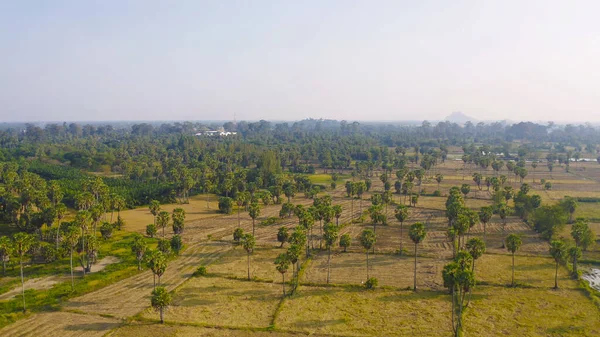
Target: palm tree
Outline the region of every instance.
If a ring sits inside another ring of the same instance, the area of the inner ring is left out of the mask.
[[[404,205],[398,205],[396,209],[395,210],[395,216],[397,220],[401,223],[400,238],[400,254],[402,254],[403,248],[403,222],[407,220],[409,215],[408,207]]]
[[[150,251],[147,261],[147,266],[152,270],[154,278],[154,287],[156,290],[156,276],[158,276],[158,285],[160,285],[160,278],[164,273],[167,266],[166,257],[160,250]]]
[[[484,244],[486,241],[486,226],[487,224],[491,219],[493,215],[493,211],[492,207],[488,206],[484,206],[486,207],[482,207],[479,213],[479,219],[482,224],[483,222],[484,232]]]
[[[426,236],[426,232],[424,224],[420,222],[411,225],[409,232],[409,236],[415,245],[414,272],[414,285],[413,290],[416,291],[417,287],[417,248],[418,244],[424,240]]]
[[[74,286],[73,263],[73,252],[75,249],[78,243],[80,237],[79,230],[80,229],[75,226],[70,226],[65,234],[64,239],[66,244],[69,248],[70,252],[70,266],[72,285],[72,291],[74,291]]]
[[[555,269],[555,284],[554,289],[558,289],[558,267],[560,262],[564,260],[567,254],[566,248],[564,242],[559,240],[553,240],[551,243],[550,249],[550,253],[551,255],[554,259],[556,264]]]
[[[66,216],[67,212],[67,207],[62,203],[58,203],[55,207],[57,223],[56,238],[56,247],[57,251],[59,248],[59,244],[60,228],[61,220]]]
[[[367,281],[369,278],[369,251],[374,245],[376,241],[376,236],[374,231],[370,229],[365,229],[362,233],[360,238],[360,242],[362,246],[366,251],[367,274]]]
[[[333,207],[332,205],[333,212],[336,219],[336,225],[339,225],[339,218],[341,217],[342,213],[343,210],[341,205],[334,205]]]
[[[136,258],[138,262],[138,270],[141,270],[141,263],[143,259],[145,253],[147,249],[147,245],[145,240],[144,240],[143,236],[136,232],[133,236],[133,241],[131,245],[131,249],[132,251],[136,256]]]
[[[1,238],[0,236],[0,259],[2,260],[3,266],[3,275],[5,275],[6,267],[6,263],[10,258],[11,255],[13,251],[12,243],[10,239],[6,236],[2,236]]]
[[[250,234],[246,234],[242,237],[241,242],[242,246],[247,253],[248,279],[248,280],[252,279],[250,277],[250,256],[254,249],[256,242],[255,237]]]
[[[175,208],[172,213],[173,229],[174,234],[178,235],[182,233],[184,229],[185,218],[186,214],[184,209],[182,208]]]
[[[161,286],[155,288],[152,292],[151,303],[152,307],[160,313],[160,323],[162,324],[164,323],[163,314],[164,316],[164,311],[171,303],[172,299],[171,294],[167,291],[165,287],[159,287]]]
[[[164,239],[165,235],[165,228],[167,227],[170,217],[170,216],[169,212],[165,211],[160,211],[157,217],[157,224],[159,228],[162,228],[162,236]]]
[[[506,246],[509,252],[511,252],[512,256],[512,277],[511,286],[514,286],[514,276],[515,254],[519,249],[522,244],[522,241],[519,235],[515,234],[510,234],[506,239]]]
[[[334,245],[338,238],[339,232],[339,227],[330,223],[327,223],[324,228],[324,238],[328,252],[328,264],[327,279],[327,283],[331,282],[330,281],[330,269],[331,251],[331,247]]]
[[[25,289],[24,287],[23,264],[23,258],[31,248],[35,241],[35,237],[26,233],[20,232],[14,235],[13,238],[14,252],[19,256],[20,270],[22,289],[23,312],[27,311],[26,310],[25,297],[24,293]]]
[[[479,258],[484,254],[486,250],[486,246],[484,241],[479,238],[470,238],[472,239],[468,240],[465,246],[467,250],[470,254],[472,258],[472,267],[471,271],[474,272],[475,266],[475,261]]]
[[[280,272],[282,276],[282,280],[283,296],[285,297],[286,294],[285,289],[285,274],[289,268],[290,263],[290,259],[287,253],[282,253],[280,254],[279,254],[275,261],[276,268],[278,272]]]
[[[252,235],[255,235],[255,221],[258,216],[260,216],[260,207],[258,203],[257,202],[253,202],[250,204],[249,211],[249,215],[252,219],[252,226],[253,232],[252,230]]]
[[[154,218],[154,223],[156,226],[156,218],[159,213],[161,210],[161,206],[159,201],[157,200],[153,200],[150,202],[149,209]]]

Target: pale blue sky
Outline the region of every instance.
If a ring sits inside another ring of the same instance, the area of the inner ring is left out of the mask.
[[[324,118],[355,120],[439,120],[454,111],[461,111],[481,120],[506,119],[600,121],[600,1],[476,1],[306,1],[226,1],[182,1],[0,0],[0,121],[232,119],[235,111],[238,120]]]

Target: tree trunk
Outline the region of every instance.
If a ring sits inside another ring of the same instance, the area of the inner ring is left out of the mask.
[[[285,273],[282,273],[282,282],[283,294],[284,298],[286,296],[285,287]]]
[[[403,249],[403,222],[401,222],[400,239],[400,255],[402,255]]]
[[[511,285],[514,286],[514,252],[512,255],[512,278]]]
[[[255,233],[255,220],[253,217],[252,222],[252,230],[253,234],[252,234],[254,237]]]
[[[25,292],[24,284],[23,265],[22,259],[22,255],[21,254],[20,261],[20,271],[22,286],[22,296],[23,308],[23,312],[27,311],[26,310],[25,299],[24,290]]]
[[[57,226],[56,243],[56,248],[58,251],[59,247],[59,241],[60,225],[60,220],[58,220]]]
[[[558,289],[557,276],[558,278],[558,261],[556,262],[555,275],[555,284],[554,289]]]
[[[249,282],[250,280],[250,254],[248,251],[247,258],[247,266],[248,274],[247,276]]]
[[[161,276],[159,273],[158,278],[158,282],[157,283],[159,287],[161,283]]]
[[[369,278],[369,255],[368,250],[367,248],[366,255],[367,271],[367,281]]]
[[[71,249],[70,252],[70,269],[71,273],[72,287],[72,291],[74,291],[74,282],[73,265],[73,249]]]
[[[242,207],[238,204],[237,214],[238,222],[238,229],[241,225],[240,218],[240,207]]]
[[[414,266],[414,285],[413,290],[416,291],[417,289],[417,245],[415,242],[415,249]]]
[[[327,284],[329,284],[330,280],[330,265],[331,251],[331,247],[329,247],[328,256],[328,262],[327,279]]]
[[[163,324],[164,324],[164,310],[162,306],[160,309],[160,323]]]
[[[153,273],[153,287],[155,291],[156,288],[156,274]]]

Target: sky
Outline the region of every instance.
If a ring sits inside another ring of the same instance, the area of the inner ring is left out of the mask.
[[[285,0],[262,1],[106,0],[0,0],[0,121],[199,120],[297,120],[307,118],[328,118],[342,120],[440,120],[456,110],[480,120],[600,121],[600,1],[528,0],[419,1]]]

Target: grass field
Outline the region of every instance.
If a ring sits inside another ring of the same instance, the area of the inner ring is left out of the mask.
[[[281,249],[276,240],[277,229],[281,226],[292,228],[297,225],[297,218],[286,218],[271,226],[256,226],[257,247],[251,256],[251,281],[247,281],[247,253],[231,243],[231,234],[238,225],[237,215],[216,215],[216,197],[207,209],[205,196],[192,197],[189,205],[163,205],[166,211],[182,206],[187,211],[186,228],[183,236],[187,248],[182,255],[170,261],[162,281],[173,294],[173,304],[165,314],[166,325],[157,324],[158,314],[148,307],[153,275],[148,271],[135,272],[128,242],[104,247],[124,261],[122,266],[109,266],[104,276],[123,279],[106,281],[89,278],[80,283],[87,290],[49,304],[53,309],[70,310],[4,318],[6,322],[18,318],[22,319],[0,330],[2,336],[19,335],[19,331],[43,331],[49,336],[89,335],[94,336],[291,336],[309,335],[326,336],[451,336],[450,313],[451,301],[440,272],[453,253],[446,234],[447,224],[444,213],[446,198],[421,195],[416,208],[410,208],[410,216],[400,237],[400,224],[393,218],[393,206],[388,209],[388,226],[377,225],[376,254],[371,254],[369,275],[380,280],[376,290],[366,290],[361,285],[366,279],[366,256],[358,241],[361,231],[372,226],[367,216],[363,223],[349,224],[341,230],[351,235],[353,243],[346,254],[336,245],[333,249],[331,261],[331,284],[326,284],[327,252],[317,250],[303,268],[297,293],[282,299],[281,274],[276,271],[273,261],[287,246]],[[496,214],[487,226],[487,253],[476,262],[475,274],[478,282],[465,315],[465,336],[600,336],[600,309],[578,283],[569,277],[567,267],[559,266],[559,290],[553,290],[555,265],[548,252],[550,246],[517,217],[509,217],[505,227]],[[600,197],[600,164],[586,163],[568,173],[557,166],[552,174],[543,167],[538,167],[531,193],[540,193],[545,204],[553,204],[565,195],[576,197]],[[486,187],[479,191],[471,178],[473,169],[468,167],[462,180],[463,161],[448,161],[436,169],[446,177],[439,187],[443,196],[452,185],[471,184],[471,191],[466,200],[467,206],[475,209],[492,204]],[[144,232],[147,224],[153,220],[149,210],[144,207],[121,212],[127,223],[124,231],[118,233],[117,238],[127,235],[129,231]],[[360,201],[345,197],[344,181],[340,180],[335,191],[327,191],[345,210],[339,222],[347,224],[359,216]],[[417,221],[425,222],[428,235],[418,248],[417,279],[418,292],[411,291],[414,267],[413,245],[408,236],[408,226]],[[510,287],[512,258],[502,246],[503,239],[509,232],[522,235],[523,245],[515,257],[515,288]],[[600,220],[600,210],[595,203],[580,203],[576,215]],[[373,188],[363,196],[362,211],[368,208],[370,194],[384,190],[381,181],[373,176]],[[278,215],[280,205],[262,206],[257,224],[265,218]],[[584,252],[584,259],[600,262],[600,244]],[[8,278],[0,280],[0,291],[19,282],[12,270]],[[240,225],[247,233],[253,229],[247,212],[241,212]],[[189,277],[200,264],[208,267],[209,277]],[[329,174],[311,175],[312,182],[329,185],[331,178]],[[437,183],[427,179],[421,187],[430,193],[437,189]],[[554,183],[553,190],[543,191],[538,182],[543,178]],[[470,232],[470,236],[483,236],[483,227],[478,224]],[[312,201],[299,195],[292,202],[309,206]],[[46,296],[38,292],[29,292],[27,301]],[[600,235],[600,221],[590,225]],[[48,275],[31,268],[31,275]],[[512,175],[510,184],[517,190],[518,185]],[[491,170],[483,170],[484,176],[495,175]],[[397,254],[402,240],[405,253]],[[314,233],[319,234],[319,223],[315,222]],[[396,202],[403,200],[403,196],[393,195]],[[569,237],[568,226],[561,235]],[[285,277],[291,279],[291,267]]]

